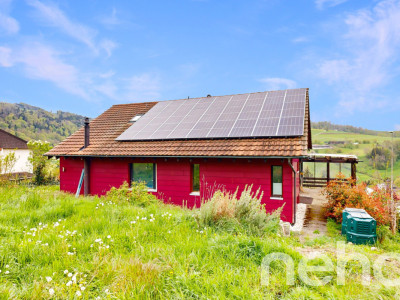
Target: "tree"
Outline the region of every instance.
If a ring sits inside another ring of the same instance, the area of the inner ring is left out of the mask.
[[[16,163],[17,160],[14,152],[11,152],[6,155],[2,156],[0,156],[0,174],[3,175],[1,179],[3,179],[8,180]]]
[[[43,155],[51,149],[50,143],[46,141],[42,141],[38,140],[39,141],[32,141],[28,142],[28,147],[31,151],[29,158],[29,162],[32,164],[33,168],[34,179],[34,183],[38,185],[42,185],[46,183],[46,168],[48,161],[47,157]]]

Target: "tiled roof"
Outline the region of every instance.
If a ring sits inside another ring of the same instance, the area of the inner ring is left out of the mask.
[[[28,149],[27,143],[28,142],[6,131],[0,129],[0,148],[5,149]]]
[[[240,157],[262,157],[275,156],[279,157],[290,156],[303,156],[307,154],[307,150],[311,147],[311,134],[309,118],[309,106],[308,93],[307,91],[306,113],[304,131],[304,135],[300,137],[276,138],[254,138],[232,139],[167,140],[147,141],[135,141],[123,142],[114,140],[132,124],[128,122],[136,115],[145,113],[158,102],[137,103],[118,105],[113,106],[101,115],[90,122],[90,144],[87,148],[83,149],[84,141],[84,128],[82,128],[51,150],[45,155],[52,156],[184,156],[193,157],[197,156],[206,157],[223,157],[227,156]]]

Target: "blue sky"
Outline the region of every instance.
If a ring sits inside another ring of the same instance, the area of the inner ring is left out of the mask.
[[[65,110],[94,118],[113,104],[157,100],[165,100],[210,95],[221,95],[300,87],[310,87],[311,117],[313,121],[329,121],[381,130],[400,130],[400,1],[331,0],[297,1],[259,0],[97,1],[0,0],[0,101],[23,102],[54,111]]]

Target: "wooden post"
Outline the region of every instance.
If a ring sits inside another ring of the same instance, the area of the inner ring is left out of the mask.
[[[90,158],[85,158],[84,161],[84,195],[87,196],[90,194]]]
[[[351,176],[354,181],[358,180],[357,179],[356,174],[356,164],[357,163],[353,162],[351,164]]]
[[[331,182],[330,181],[330,164],[331,163],[327,162],[327,183]]]

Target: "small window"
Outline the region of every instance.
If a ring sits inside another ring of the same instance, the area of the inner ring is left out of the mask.
[[[282,166],[272,166],[272,193],[271,193],[273,197],[282,197],[282,183],[283,181]]]
[[[131,180],[137,182],[145,182],[146,186],[150,189],[156,190],[156,164],[152,163],[133,163],[131,166]]]
[[[139,120],[143,115],[144,114],[139,114],[135,116],[129,121],[132,123],[133,123]]]
[[[199,164],[193,164],[192,167],[192,192],[200,192],[200,183]]]

